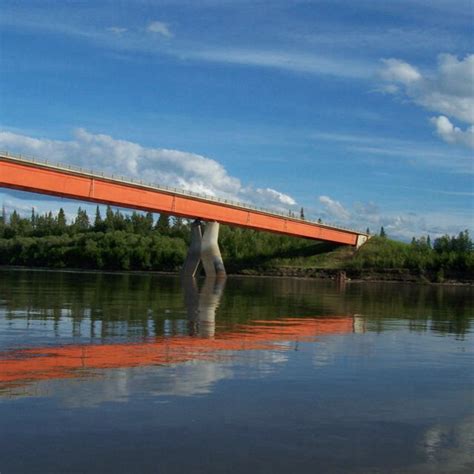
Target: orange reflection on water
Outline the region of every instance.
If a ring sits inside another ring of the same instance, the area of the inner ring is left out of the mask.
[[[127,368],[144,366],[176,364],[199,359],[209,360],[224,356],[226,351],[271,350],[288,350],[287,346],[277,345],[283,342],[313,340],[318,336],[348,333],[353,332],[354,322],[353,317],[319,319],[313,318],[292,318],[255,321],[251,324],[242,324],[233,326],[232,331],[220,333],[213,338],[205,338],[185,336],[159,337],[138,343],[73,345],[53,347],[43,347],[11,351],[0,353],[0,390],[13,386],[19,386],[37,381],[54,379],[75,378],[91,376],[91,371],[95,369],[104,369]]]

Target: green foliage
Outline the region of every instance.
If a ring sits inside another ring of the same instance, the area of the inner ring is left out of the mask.
[[[315,256],[335,248],[315,241],[248,229],[221,225],[219,238],[222,255],[226,265],[229,269],[236,270],[283,266],[308,266],[316,264]]]
[[[81,209],[81,207],[79,207],[77,215],[74,222],[74,227],[77,232],[85,232],[89,230],[90,226],[89,218],[86,211]]]
[[[168,215],[163,213],[161,213],[155,227],[157,231],[163,234],[169,234],[170,230],[170,220]]]
[[[113,270],[177,270],[184,261],[190,238],[190,226],[188,221],[178,217],[171,218],[162,213],[154,227],[153,214],[136,212],[125,214],[114,210],[109,206],[103,219],[97,206],[92,226],[86,211],[79,207],[76,217],[69,224],[62,208],[56,216],[51,213],[39,215],[33,211],[28,219],[14,212],[8,217],[3,211],[0,218],[0,264],[66,268],[108,269]],[[432,245],[429,237],[414,238],[410,244],[394,241],[385,236],[385,230],[381,229],[382,236],[374,236],[356,252],[350,247],[336,247],[328,244],[281,235],[222,225],[219,238],[221,251],[227,267],[232,271],[236,270],[288,266],[362,270],[406,269],[423,277],[427,275],[432,280],[442,282],[457,272],[474,274],[474,247],[468,231],[460,232],[458,236],[444,236],[436,239]]]
[[[175,270],[184,262],[187,246],[185,239],[188,226],[181,221],[179,229],[180,236],[167,236],[153,230],[153,215],[134,212],[130,215],[125,215],[108,207],[105,219],[102,219],[98,206],[92,227],[86,211],[79,208],[75,219],[68,225],[63,209],[54,217],[51,212],[44,215],[36,215],[33,210],[30,218],[22,218],[17,212],[13,212],[9,220],[0,220],[0,264],[48,267],[57,268],[77,268],[123,270]]]
[[[96,212],[94,221],[94,225],[93,227],[95,232],[103,232],[106,230],[105,225],[100,212],[99,206],[96,207]]]
[[[447,272],[469,272],[474,273],[474,250],[472,241],[467,230],[456,236],[444,236],[435,240],[432,248],[429,237],[413,238],[411,245],[391,240],[385,237],[374,237],[358,251],[352,260],[350,266],[357,269],[397,269],[406,268],[422,274],[426,272],[433,273],[437,281],[443,281]]]
[[[61,207],[58,214],[58,215],[56,219],[56,225],[57,231],[60,235],[66,231],[67,222],[66,221],[66,217],[63,209]]]
[[[31,218],[24,218],[14,212],[6,224],[0,223],[0,264],[63,268],[68,267],[77,268],[123,270],[177,270],[184,261],[190,238],[190,227],[187,221],[179,217],[172,218],[162,213],[154,226],[153,214],[136,212],[126,215],[108,206],[103,219],[98,206],[92,226],[85,210],[79,208],[75,219],[69,225],[62,209],[56,217],[50,213],[43,215],[32,214]],[[323,248],[315,249],[315,242],[281,235],[222,225],[220,232],[220,244],[226,265],[234,269],[270,265],[285,265],[294,260],[301,264],[315,262],[309,257]]]

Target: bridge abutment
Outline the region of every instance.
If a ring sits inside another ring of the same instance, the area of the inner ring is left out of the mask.
[[[182,272],[185,277],[191,276],[194,277],[197,273],[200,265],[202,262],[206,276],[209,277],[226,278],[226,272],[218,244],[219,223],[214,221],[204,224],[199,220],[195,220],[191,227],[191,240],[187,255]]]
[[[370,237],[371,236],[369,236],[365,234],[359,234],[357,237],[356,245],[356,249],[359,249],[362,245],[366,243]]]

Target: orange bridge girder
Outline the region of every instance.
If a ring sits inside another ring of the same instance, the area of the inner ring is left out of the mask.
[[[105,176],[79,169],[73,169],[65,165],[55,165],[2,152],[0,156],[0,187],[7,188],[120,207],[167,214],[188,218],[198,219],[294,236],[355,246],[359,246],[367,240],[368,236],[361,232],[294,218],[269,211],[253,208],[252,206],[196,195],[187,192],[149,185],[134,181]]]

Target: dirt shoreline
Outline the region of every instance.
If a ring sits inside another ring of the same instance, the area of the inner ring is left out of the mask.
[[[474,276],[457,273],[447,274],[442,281],[437,281],[437,276],[435,272],[414,272],[407,269],[396,269],[374,270],[365,269],[361,270],[347,269],[329,269],[313,268],[291,267],[273,267],[275,268],[255,269],[247,269],[235,272],[238,274],[249,276],[293,277],[296,278],[311,278],[323,280],[331,280],[351,282],[381,282],[440,285],[453,285],[474,286]]]
[[[302,267],[271,267],[267,268],[243,269],[228,268],[228,275],[233,277],[290,278],[324,280],[331,280],[340,282],[369,283],[386,283],[421,284],[451,286],[474,286],[474,276],[459,274],[447,274],[443,281],[436,281],[436,273],[416,273],[406,269],[365,270],[308,268]],[[75,273],[133,274],[156,275],[179,275],[179,271],[135,270],[107,270],[72,268],[58,268],[0,265],[0,270],[45,271]]]

